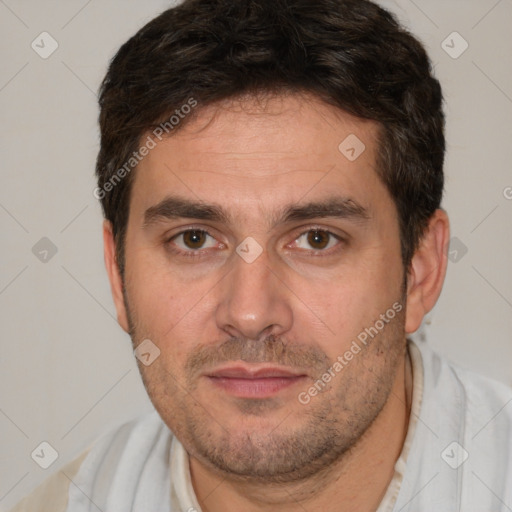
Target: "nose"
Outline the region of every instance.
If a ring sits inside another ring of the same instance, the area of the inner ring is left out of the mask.
[[[279,275],[279,268],[271,268],[268,254],[264,251],[256,260],[249,263],[234,253],[233,267],[220,284],[220,296],[216,312],[216,318],[217,326],[231,336],[255,340],[263,339],[269,335],[280,336],[291,329],[293,322],[293,314],[291,304],[292,292],[284,283],[284,275]]]

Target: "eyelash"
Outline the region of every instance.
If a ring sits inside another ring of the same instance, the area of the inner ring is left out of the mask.
[[[177,255],[192,258],[200,258],[205,256],[205,252],[209,249],[204,250],[200,249],[196,250],[183,251],[178,249],[173,248],[171,242],[180,236],[192,231],[197,231],[205,234],[215,239],[215,236],[210,233],[208,229],[196,227],[190,227],[175,234],[166,240],[166,246],[168,246],[170,251]],[[319,249],[312,249],[308,252],[313,254],[317,257],[324,257],[330,255],[333,250],[339,249],[339,245],[345,241],[342,237],[326,229],[316,226],[314,227],[310,227],[302,232],[296,237],[294,239],[292,243],[298,241],[302,236],[314,231],[319,231],[324,233],[335,239],[339,242],[336,246],[325,250]]]
[[[183,251],[172,247],[171,244],[172,241],[180,236],[192,231],[197,231],[205,234],[213,238],[216,238],[208,230],[204,228],[199,228],[191,227],[176,234],[175,234],[166,241],[166,244],[174,254],[181,256],[192,258],[200,258],[204,256],[205,250],[200,249],[196,250]]]

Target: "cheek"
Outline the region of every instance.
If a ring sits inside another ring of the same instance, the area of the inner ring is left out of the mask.
[[[306,307],[300,315],[295,315],[297,332],[307,333],[323,345],[322,349],[329,357],[334,358],[343,353],[353,340],[366,328],[370,326],[400,298],[401,268],[390,267],[389,258],[375,258],[372,265],[360,264],[342,269],[328,280],[305,279],[293,286],[302,290],[301,294],[305,299]]]
[[[170,267],[163,262],[161,258],[155,258],[150,250],[133,251],[126,263],[126,285],[128,294],[130,298],[130,307],[141,323],[152,326],[152,330],[160,335],[164,334],[166,329],[170,329],[192,306],[196,295],[195,286],[191,286],[175,272],[171,272]]]
[[[168,267],[163,267],[148,258],[141,257],[143,252],[139,252],[139,257],[133,256],[127,266],[126,286],[130,313],[135,326],[136,343],[145,338],[149,338],[160,348],[162,361],[165,367],[179,373],[179,368],[182,367],[188,355],[198,343],[204,342],[203,338],[210,339],[212,334],[210,330],[214,316],[214,306],[211,291],[217,281],[213,278],[190,281],[184,277],[183,273],[171,272]]]

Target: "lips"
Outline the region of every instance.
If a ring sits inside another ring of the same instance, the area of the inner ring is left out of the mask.
[[[305,380],[306,374],[295,372],[287,368],[263,366],[238,366],[228,366],[216,369],[208,373],[206,376],[215,387],[223,390],[230,395],[240,398],[267,398],[278,394],[291,386]]]

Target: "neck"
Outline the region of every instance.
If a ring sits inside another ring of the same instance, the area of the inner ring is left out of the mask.
[[[412,370],[407,350],[405,356],[399,367],[389,398],[379,415],[354,447],[344,454],[342,458],[321,472],[306,480],[284,484],[274,484],[234,480],[225,475],[216,473],[194,458],[190,456],[190,468],[193,485],[203,512],[228,512],[242,510],[249,512],[295,512],[298,507],[307,510],[321,510],[325,512],[343,511],[373,512],[377,509],[393,477],[395,464],[402,450],[408,429],[412,392]]]

